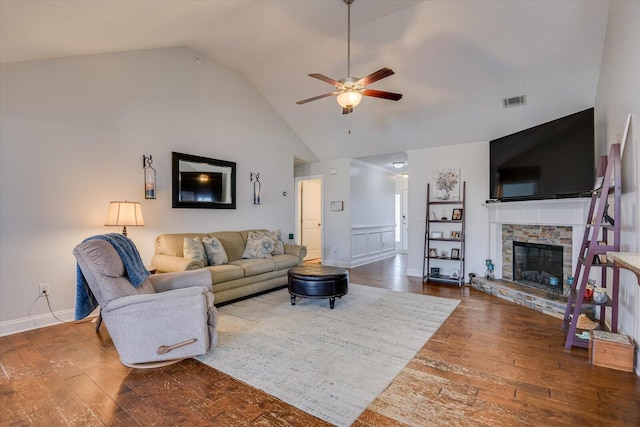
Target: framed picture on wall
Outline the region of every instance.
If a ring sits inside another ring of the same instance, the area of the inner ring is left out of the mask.
[[[331,211],[343,211],[344,209],[344,205],[343,201],[332,201],[331,204]]]
[[[433,187],[433,200],[455,201],[459,200],[460,186],[459,187],[460,179],[460,168],[453,167],[455,168],[447,168],[439,169],[434,172],[432,189]]]

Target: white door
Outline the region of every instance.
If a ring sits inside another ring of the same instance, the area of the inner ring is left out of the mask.
[[[304,260],[320,259],[322,254],[321,241],[321,227],[322,223],[321,200],[321,179],[312,179],[310,180],[302,180],[301,185],[301,244],[307,247],[307,255]]]

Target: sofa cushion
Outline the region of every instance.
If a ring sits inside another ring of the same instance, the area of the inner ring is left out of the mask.
[[[207,266],[207,258],[203,244],[200,237],[192,237],[194,238],[185,237],[183,241],[183,248],[184,258],[196,260],[202,262],[203,265]]]
[[[211,272],[212,280],[212,284],[239,279],[244,277],[244,269],[236,265],[227,264],[223,265],[208,266],[207,269]]]
[[[275,248],[275,239],[266,236],[262,233],[257,233],[251,232],[247,241],[245,249],[242,255],[242,259],[259,259],[270,258],[272,253]]]
[[[245,248],[245,240],[240,232],[236,231],[223,231],[221,232],[216,232],[208,233],[208,237],[214,237],[218,239],[224,248],[227,255],[229,261],[233,261],[237,260],[242,259],[242,254]]]
[[[157,237],[155,243],[155,254],[163,254],[180,257],[184,257],[183,248],[185,236],[189,238],[198,237],[202,238],[207,235],[203,233],[179,233],[177,234],[162,234]]]
[[[274,244],[274,248],[272,252],[272,255],[284,254],[284,243],[282,240],[282,235],[281,230],[267,231],[256,230],[256,231],[249,232],[248,237],[249,239],[254,238],[258,238],[262,236],[273,239],[275,243]]]
[[[296,255],[282,254],[280,255],[274,255],[270,258],[275,264],[275,269],[278,270],[286,269],[297,266],[299,263],[299,259]]]
[[[254,276],[263,273],[273,271],[275,268],[275,263],[270,259],[243,259],[230,262],[230,264],[241,267],[244,271],[244,276],[247,277]]]
[[[207,259],[209,265],[222,265],[228,263],[228,258],[225,249],[220,242],[216,237],[212,237],[206,236],[202,240]]]

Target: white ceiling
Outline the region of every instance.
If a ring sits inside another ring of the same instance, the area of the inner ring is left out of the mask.
[[[443,145],[485,141],[594,106],[610,1],[585,0],[441,1],[399,0],[355,0],[352,9],[351,70],[354,77],[362,77],[387,66],[397,74],[372,84],[371,88],[405,94],[399,102],[366,97],[351,115],[345,115],[332,97],[297,106],[296,101],[332,91],[333,86],[307,76],[314,72],[338,79],[346,76],[347,7],[342,0],[95,0],[0,0],[0,61],[9,62],[154,48],[184,46],[202,54],[204,61],[216,61],[244,74],[320,160],[378,156],[386,162],[390,153]],[[501,98],[527,94],[527,106],[502,109]]]

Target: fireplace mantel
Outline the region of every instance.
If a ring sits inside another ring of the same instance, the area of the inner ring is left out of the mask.
[[[572,226],[572,271],[575,270],[579,251],[585,229],[585,225],[590,205],[591,198],[569,198],[565,199],[556,199],[523,201],[484,203],[489,213],[489,253],[495,267],[494,273],[497,278],[502,278],[502,224],[529,225]]]
[[[505,202],[485,203],[484,206],[489,210],[489,223],[512,224],[539,225],[580,225],[584,226],[590,205],[591,198],[569,198],[565,199],[557,199]]]

